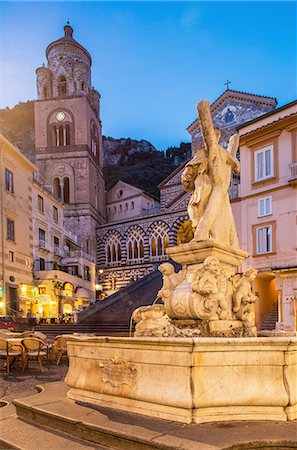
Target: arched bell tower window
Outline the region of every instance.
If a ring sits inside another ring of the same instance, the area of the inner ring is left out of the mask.
[[[55,110],[49,115],[48,120],[48,146],[53,147],[57,147],[73,145],[75,144],[75,125],[73,115],[69,111],[62,109],[58,109],[60,110]]]
[[[67,177],[65,177],[63,181],[63,199],[64,203],[69,203],[70,201],[70,185],[69,178]]]
[[[98,133],[96,125],[92,121],[91,126],[91,150],[93,155],[95,156],[97,155],[98,147]]]
[[[54,178],[53,182],[54,194],[57,198],[61,199],[61,188],[60,179],[58,178]]]
[[[64,96],[67,94],[67,84],[65,76],[60,76],[58,80],[57,86],[58,94],[59,97]]]
[[[64,203],[70,203],[70,190],[71,186],[70,185],[70,181],[69,177],[65,177],[61,179],[57,177],[53,179],[53,181],[54,195],[58,198]]]
[[[71,131],[70,124],[64,124],[58,125],[54,124],[56,125],[52,125],[51,129],[52,141],[52,145],[56,147],[62,146],[71,145]]]

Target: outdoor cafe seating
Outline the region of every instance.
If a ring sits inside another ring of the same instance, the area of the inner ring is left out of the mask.
[[[50,357],[50,347],[42,340],[36,337],[26,337],[22,339],[21,344],[24,348],[25,352],[24,351],[23,372],[27,368],[30,360],[35,360],[39,363],[40,372],[42,372],[43,368],[42,364],[42,360],[46,360],[49,371]]]
[[[23,365],[24,353],[24,348],[22,345],[15,343],[11,342],[11,340],[0,337],[0,357],[3,361],[6,368],[6,373],[9,374],[11,364],[14,362],[19,361],[21,365]]]

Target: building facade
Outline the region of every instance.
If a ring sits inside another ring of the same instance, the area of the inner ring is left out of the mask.
[[[242,248],[250,253],[247,264],[258,269],[259,273],[255,285],[255,290],[259,293],[260,301],[257,305],[258,311],[257,317],[261,320],[272,309],[274,305],[278,305],[278,319],[277,328],[286,331],[296,330],[297,272],[297,119],[297,100],[272,112],[245,124],[239,127],[240,141],[240,155],[242,176],[240,186],[240,201],[233,205],[235,218]]]
[[[23,285],[24,292],[21,297],[25,305],[24,310],[38,311],[41,318],[56,318],[64,314],[71,314],[75,311],[88,306],[95,300],[95,259],[88,254],[84,253],[79,245],[77,236],[65,227],[65,208],[61,201],[53,194],[53,187],[36,172],[33,181],[33,206],[32,210],[33,218],[34,283],[38,290],[33,299],[25,297],[26,290]]]
[[[20,290],[22,283],[29,285],[33,291],[33,275],[32,271],[33,257],[32,179],[33,173],[37,168],[15,147],[0,133],[0,238],[1,245],[0,260],[0,315],[6,315],[16,314],[20,308]]]

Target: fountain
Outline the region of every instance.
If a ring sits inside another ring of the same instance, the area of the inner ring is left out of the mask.
[[[198,114],[204,145],[186,165],[182,178],[183,187],[192,193],[187,209],[195,231],[192,242],[168,249],[168,255],[183,267],[177,273],[170,263],[161,264],[159,268],[163,276],[163,285],[158,294],[162,304],[140,307],[134,311],[133,318],[136,323],[134,337],[66,336],[69,361],[69,369],[64,383],[53,383],[46,385],[44,393],[15,401],[18,416],[36,424],[46,425],[87,440],[115,445],[115,448],[135,448],[145,441],[145,448],[156,448],[151,441],[153,436],[162,439],[163,428],[154,434],[148,429],[140,436],[133,417],[125,428],[121,419],[112,422],[111,418],[122,411],[150,416],[149,428],[155,417],[178,422],[182,424],[249,420],[292,421],[297,418],[297,337],[257,337],[254,319],[254,305],[257,300],[251,285],[258,271],[250,267],[241,274],[238,270],[249,254],[240,249],[228,195],[231,172],[240,170],[236,156],[238,137],[232,135],[227,151],[219,145],[219,133],[213,128],[209,102],[201,101],[197,106]]]
[[[238,145],[238,136],[232,136],[227,151],[219,145],[219,133],[213,126],[208,101],[200,101],[197,106],[198,116],[204,144],[187,164],[182,176],[182,183],[185,189],[192,192],[188,207],[188,213],[195,231],[193,241],[168,249],[169,256],[183,267],[177,274],[170,263],[161,264],[159,268],[163,276],[163,285],[158,295],[163,303],[138,308],[132,315],[136,323],[134,337],[92,337],[88,338],[67,337],[68,351],[70,362],[69,370],[65,381],[69,387],[68,398],[91,405],[97,405],[185,423],[198,423],[227,420],[293,420],[297,418],[296,366],[297,338],[283,337],[258,338],[254,321],[254,307],[257,297],[253,294],[251,284],[258,272],[251,267],[242,273],[237,273],[238,268],[249,255],[240,249],[228,194],[231,172],[240,170],[236,156]]]

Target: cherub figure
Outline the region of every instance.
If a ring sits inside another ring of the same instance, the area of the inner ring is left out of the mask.
[[[239,311],[241,304],[254,303],[259,298],[252,293],[252,283],[257,275],[257,270],[253,268],[249,268],[244,272],[242,276],[238,274],[233,277],[233,284],[236,290],[233,296],[233,312],[235,313]]]
[[[211,312],[210,319],[214,319],[218,317],[224,320],[228,318],[227,304],[225,298],[225,292],[226,290],[224,286],[226,280],[222,272],[219,261],[215,256],[210,256],[205,259],[199,276],[192,284],[192,290],[205,297],[204,305],[204,309]]]
[[[170,301],[171,296],[173,291],[177,285],[181,283],[185,276],[185,270],[181,270],[176,273],[173,265],[167,262],[160,265],[158,269],[163,275],[163,284],[162,288],[158,292],[157,297],[161,299],[165,305],[165,309],[167,310],[167,306]]]

